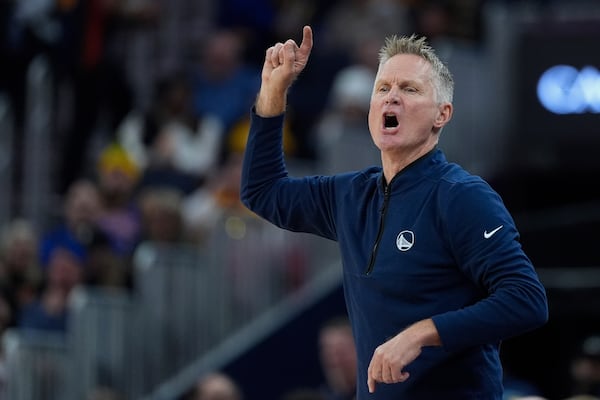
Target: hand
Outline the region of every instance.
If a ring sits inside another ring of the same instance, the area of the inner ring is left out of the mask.
[[[267,49],[262,72],[262,79],[264,83],[286,90],[305,67],[308,61],[313,44],[313,34],[310,26],[303,27],[303,38],[299,47],[294,40],[289,39],[284,43],[278,43]]]
[[[422,346],[432,345],[439,346],[441,343],[437,329],[430,318],[416,323],[375,349],[372,359],[368,368],[368,377],[367,382],[370,394],[374,392],[376,383],[397,383],[406,381],[411,375],[403,369],[417,358],[421,353]]]
[[[283,112],[285,108],[285,97],[288,89],[307,64],[313,45],[313,34],[310,26],[303,27],[303,38],[299,47],[294,40],[289,39],[284,43],[278,43],[267,49],[261,76],[262,80],[261,88],[257,102],[256,109],[258,114],[264,116],[272,116],[277,115]]]
[[[368,368],[368,377],[367,382],[370,394],[375,392],[376,383],[397,383],[406,381],[409,377],[409,373],[402,370],[422,352],[420,346],[415,346],[407,342],[401,333],[376,348]]]

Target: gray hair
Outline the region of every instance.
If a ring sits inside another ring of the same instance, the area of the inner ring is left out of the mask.
[[[439,59],[434,50],[427,42],[425,37],[418,37],[414,33],[410,36],[403,36],[399,37],[394,35],[385,39],[385,43],[381,48],[379,52],[379,69],[392,57],[399,54],[411,54],[416,55],[424,59],[431,65],[433,73],[433,83],[436,93],[438,103],[451,103],[453,98],[454,82],[452,75],[446,65]]]

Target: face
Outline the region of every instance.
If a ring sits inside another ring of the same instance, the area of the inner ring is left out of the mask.
[[[439,130],[449,121],[452,109],[450,104],[439,105],[436,100],[436,95],[432,79],[432,72],[430,64],[419,56],[410,54],[398,54],[387,61],[380,69],[376,78],[370,105],[369,118],[369,127],[374,143],[382,152],[382,157],[401,158],[399,159],[415,158],[427,152],[437,143]]]
[[[65,213],[70,225],[74,227],[93,223],[97,218],[100,208],[100,200],[97,188],[90,182],[81,181],[82,182],[75,182],[69,191],[65,206]]]
[[[320,358],[323,370],[328,380],[330,386],[343,393],[355,389],[356,369],[357,361],[354,341],[350,327],[330,327],[322,331],[320,335]]]

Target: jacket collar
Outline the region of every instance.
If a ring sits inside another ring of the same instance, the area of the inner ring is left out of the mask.
[[[400,190],[406,189],[416,183],[428,174],[434,166],[438,166],[447,162],[445,155],[439,148],[435,147],[433,149],[414,161],[396,174],[390,183],[386,183],[382,171],[378,179],[378,186],[383,193],[385,191],[387,185],[392,192],[392,193],[396,193]]]

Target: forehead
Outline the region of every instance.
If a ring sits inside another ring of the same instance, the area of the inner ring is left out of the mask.
[[[377,80],[406,80],[427,81],[431,79],[432,68],[429,62],[420,56],[412,54],[397,54],[380,66],[377,76]]]

